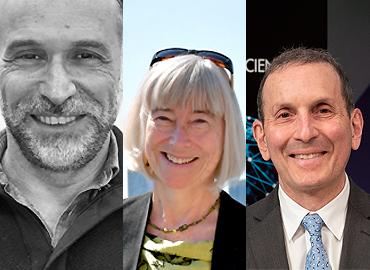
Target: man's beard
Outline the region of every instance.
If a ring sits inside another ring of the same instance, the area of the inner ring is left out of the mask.
[[[11,110],[9,104],[2,98],[3,115],[8,129],[14,138],[22,152],[29,162],[39,167],[56,172],[62,172],[79,169],[91,161],[101,149],[105,142],[115,120],[118,108],[117,100],[117,96],[111,96],[109,102],[109,108],[105,108],[100,103],[84,93],[79,92],[60,105],[55,105],[46,98],[39,95],[29,99],[24,98]],[[87,122],[87,128],[80,134],[68,133],[65,131],[43,133],[33,131],[27,127],[26,123],[31,120],[32,115],[54,115],[58,116],[81,115],[85,115],[83,121]]]

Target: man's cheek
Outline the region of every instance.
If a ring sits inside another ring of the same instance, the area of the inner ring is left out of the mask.
[[[24,85],[24,81],[20,78],[14,78],[11,76],[5,76],[2,78],[0,78],[0,84],[1,98],[4,104],[5,104],[11,108],[12,110],[16,109],[17,106],[28,92],[29,91],[26,90],[31,88]]]

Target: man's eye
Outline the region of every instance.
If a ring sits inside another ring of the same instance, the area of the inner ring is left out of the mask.
[[[28,54],[23,54],[16,57],[15,58],[15,59],[28,60],[39,60],[42,58],[39,55],[31,53],[26,53]]]
[[[282,119],[287,118],[291,115],[290,114],[289,112],[283,112],[284,113],[280,113],[278,116],[278,118],[284,118]]]
[[[88,66],[92,66],[92,67],[101,65],[105,62],[104,57],[96,53],[90,52],[77,52],[72,56],[74,57],[74,61],[79,64]]]
[[[321,110],[320,108],[319,113],[324,114],[330,113],[331,111],[329,109],[325,108],[322,109]]]
[[[99,57],[91,53],[79,53],[81,54],[77,54],[76,57],[79,59],[99,59]]]
[[[7,58],[3,59],[5,62],[12,63],[21,67],[35,66],[41,63],[48,58],[46,57],[48,56],[39,53],[27,52],[21,52],[19,53],[14,55],[14,56]]]

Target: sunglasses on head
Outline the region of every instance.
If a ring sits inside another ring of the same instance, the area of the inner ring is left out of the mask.
[[[233,87],[233,65],[231,59],[226,56],[220,53],[214,51],[204,50],[190,50],[182,48],[170,48],[168,49],[161,50],[155,53],[151,61],[150,66],[151,67],[156,63],[162,61],[178,56],[183,55],[193,54],[209,60],[219,67],[228,70],[230,73],[230,83]]]

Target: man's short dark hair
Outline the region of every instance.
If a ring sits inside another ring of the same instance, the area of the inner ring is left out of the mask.
[[[270,75],[276,71],[284,68],[292,64],[299,64],[322,63],[326,63],[333,67],[340,79],[341,83],[341,89],[342,95],[346,104],[346,108],[349,115],[354,108],[352,88],[351,87],[348,79],[339,63],[325,50],[316,48],[311,48],[299,47],[295,48],[286,50],[278,56],[274,58],[264,75],[260,84],[257,97],[258,117],[263,123],[264,119],[263,104],[262,94],[263,88],[268,77]]]

